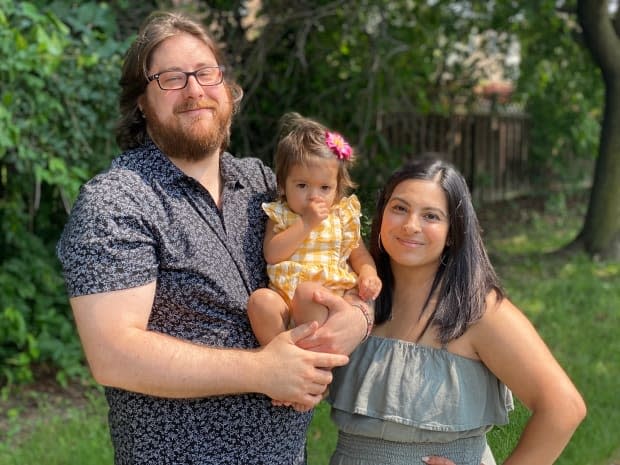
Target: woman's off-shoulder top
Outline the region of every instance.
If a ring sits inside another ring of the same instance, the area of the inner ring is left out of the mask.
[[[347,365],[334,370],[334,379],[329,389],[328,401],[332,406],[331,417],[343,434],[404,443],[447,443],[458,440],[482,436],[494,425],[507,424],[509,411],[513,409],[512,393],[482,362],[455,354],[443,349],[434,348],[396,339],[372,336],[353,352]]]

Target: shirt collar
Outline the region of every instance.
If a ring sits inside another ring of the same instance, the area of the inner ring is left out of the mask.
[[[150,170],[154,179],[161,183],[170,184],[176,184],[182,180],[192,179],[176,166],[159,148],[152,140],[148,139],[141,148],[144,152],[144,161],[150,165]],[[223,152],[220,156],[220,172],[224,184],[229,186],[242,188],[244,186],[236,164],[234,163],[235,157],[227,152]]]

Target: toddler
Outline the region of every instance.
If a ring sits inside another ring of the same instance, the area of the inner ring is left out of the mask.
[[[280,121],[281,131],[275,154],[275,169],[279,199],[271,203],[265,203],[261,206],[268,216],[264,242],[264,255],[268,265],[269,287],[256,290],[249,298],[248,315],[254,332],[260,344],[265,345],[278,334],[292,326],[311,321],[323,324],[328,316],[328,309],[312,300],[313,293],[320,287],[343,296],[348,291],[357,292],[362,300],[374,300],[378,295],[382,286],[373,260],[360,238],[360,204],[356,196],[347,194],[354,186],[348,171],[354,160],[354,151],[341,135],[331,131],[318,122],[295,113],[286,113]]]

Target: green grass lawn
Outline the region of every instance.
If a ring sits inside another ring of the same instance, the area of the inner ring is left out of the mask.
[[[37,464],[54,465],[112,465],[113,458],[106,419],[107,406],[101,390],[89,388],[78,398],[72,396],[67,399],[59,398],[57,394],[30,392],[20,397],[22,405],[16,404],[4,411],[3,427],[4,431],[0,430],[0,465],[33,465]]]
[[[620,263],[592,262],[583,255],[564,256],[548,253],[571,241],[580,227],[584,212],[584,201],[558,208],[530,209],[527,205],[507,204],[499,210],[501,215],[480,209],[488,246],[510,297],[527,314],[584,396],[588,406],[588,415],[557,463],[561,465],[611,465],[620,458],[620,291]],[[113,462],[105,420],[106,406],[99,391],[95,391],[79,409],[73,405],[48,405],[42,395],[38,400],[40,404],[34,416],[26,409],[14,404],[6,408],[0,403],[1,424],[0,433],[0,465],[35,465],[44,462],[48,465],[108,465]],[[335,445],[335,429],[329,419],[329,407],[323,403],[317,408],[308,436],[309,465],[325,465]],[[500,464],[514,445],[529,414],[519,403],[517,408],[512,414],[510,425],[493,429],[488,439]]]

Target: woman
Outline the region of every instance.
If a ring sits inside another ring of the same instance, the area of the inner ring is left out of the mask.
[[[329,394],[333,418],[339,429],[338,444],[330,463],[334,465],[406,464],[463,465],[494,464],[484,434],[495,424],[506,424],[512,404],[511,390],[532,413],[516,447],[504,465],[553,464],[586,414],[581,396],[526,317],[504,294],[482,242],[478,222],[464,178],[447,162],[424,157],[408,164],[393,174],[380,195],[372,227],[370,250],[384,286],[376,303],[376,325],[371,336],[351,355],[349,364],[336,370]]]

